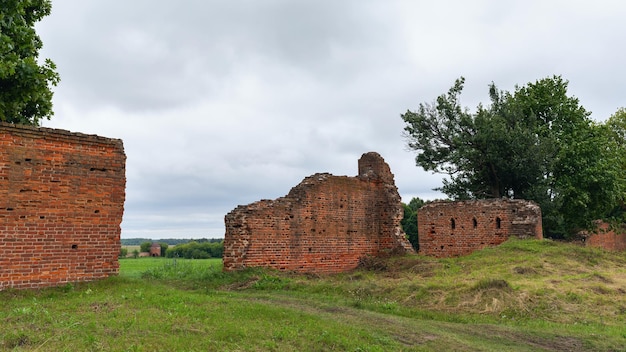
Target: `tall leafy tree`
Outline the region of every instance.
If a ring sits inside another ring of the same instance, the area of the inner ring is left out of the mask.
[[[610,139],[604,127],[596,125],[589,119],[589,114],[579,103],[578,99],[567,95],[567,83],[559,75],[517,87],[513,93],[500,91],[493,83],[489,86],[490,104],[486,107],[479,105],[475,113],[461,107],[460,100],[464,79],[458,79],[448,93],[439,96],[433,104],[421,103],[417,111],[408,111],[400,117],[406,122],[405,131],[409,147],[417,152],[416,163],[426,170],[449,174],[440,190],[455,199],[494,198],[504,197],[529,199],[540,203],[544,216],[544,227],[548,235],[563,236],[590,224],[592,220],[603,217],[615,203],[620,190],[619,176],[614,165],[615,153],[606,153]]]
[[[51,0],[0,0],[0,120],[6,122],[35,125],[39,125],[42,118],[48,119],[53,115],[51,86],[55,86],[59,81],[59,77],[55,70],[55,64],[49,59],[45,59],[42,64],[38,61],[39,51],[42,47],[42,43],[33,26],[44,17],[50,14],[51,8]]]
[[[621,107],[599,128],[604,128],[605,133],[607,134],[610,142],[609,147],[605,153],[614,156],[614,165],[617,169],[619,181],[618,204],[612,213],[612,217],[626,223],[626,108]]]

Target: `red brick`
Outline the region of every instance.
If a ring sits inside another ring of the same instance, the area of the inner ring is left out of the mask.
[[[595,231],[583,234],[584,242],[585,246],[601,248],[612,251],[626,251],[626,230],[622,227],[614,227],[607,223],[602,221],[597,221]]]
[[[308,176],[286,196],[275,200],[263,200],[244,206],[239,206],[225,216],[226,233],[224,243],[224,271],[260,266],[299,272],[339,272],[356,268],[361,257],[387,255],[391,252],[414,252],[400,225],[403,214],[400,198],[388,165],[378,153],[365,153],[358,162],[359,175],[355,177],[339,176],[323,173]]]
[[[125,195],[125,156],[121,140],[70,132],[62,130],[0,123],[0,273],[0,290],[10,287],[17,288],[29,288],[60,285],[69,282],[93,280],[117,274],[119,265],[117,261],[120,247],[120,231]],[[107,241],[107,246],[102,246],[102,241]]]
[[[429,203],[418,210],[418,231],[419,253],[429,256],[442,257],[452,257],[469,254],[474,251],[485,247],[498,245],[505,241],[511,236],[516,236],[520,238],[543,238],[542,230],[541,209],[537,204],[529,201],[516,199],[489,199],[452,202],[448,201],[441,201]]]

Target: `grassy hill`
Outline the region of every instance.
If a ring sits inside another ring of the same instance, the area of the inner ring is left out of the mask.
[[[483,250],[466,257],[445,259],[411,256],[383,259],[365,258],[359,270],[337,275],[300,275],[257,269],[223,274],[219,260],[125,259],[121,261],[121,276],[104,281],[36,291],[0,291],[0,349],[31,350],[87,350],[150,351],[154,350],[277,351],[305,350],[318,351],[568,351],[622,351],[626,343],[626,255],[549,241],[526,241],[512,240],[498,247]]]

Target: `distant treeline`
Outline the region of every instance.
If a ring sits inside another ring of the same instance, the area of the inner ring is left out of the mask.
[[[146,238],[131,238],[129,239],[121,239],[121,245],[126,246],[133,246],[140,245],[145,242],[151,242],[165,243],[174,246],[191,242],[204,243],[214,243],[224,241],[220,238],[205,239],[207,238],[195,239],[162,239],[154,240]]]
[[[169,258],[205,259],[212,258],[221,258],[223,255],[224,248],[222,239],[218,242],[202,242],[192,241],[184,244],[180,244],[166,249],[165,256]]]

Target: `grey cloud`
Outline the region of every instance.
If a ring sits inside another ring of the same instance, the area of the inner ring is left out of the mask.
[[[363,46],[382,46],[385,31],[376,26],[376,17],[366,11],[369,6],[355,6],[356,2],[335,2],[322,6],[313,2],[273,1],[265,2],[233,1],[189,1],[185,2],[137,1],[132,4],[100,1],[81,6],[80,16],[74,15],[77,9],[70,3],[55,3],[52,21],[66,30],[56,39],[67,43],[61,46],[46,49],[59,65],[63,79],[72,82],[71,97],[86,104],[115,104],[127,110],[155,110],[175,107],[204,99],[212,99],[241,72],[267,65],[315,71],[317,75],[334,81],[350,73],[357,74],[356,63],[368,61],[358,55]],[[348,57],[341,63],[342,54]]]
[[[505,90],[557,73],[570,81],[570,90],[597,119],[604,119],[622,105],[626,70],[622,69],[626,51],[620,47],[622,20],[626,15],[626,4],[600,0],[591,5],[567,1],[420,1],[302,1],[280,0],[186,1],[136,0],[131,2],[66,0],[54,2],[52,15],[37,26],[45,46],[42,55],[56,61],[62,80],[55,90],[55,117],[44,125],[124,139],[127,156],[127,199],[122,236],[127,237],[223,234],[223,216],[238,205],[283,196],[305,177],[317,172],[355,176],[358,159],[363,152],[378,151],[390,165],[403,200],[416,196],[429,199],[442,197],[431,189],[441,185],[441,175],[428,174],[414,165],[414,154],[406,150],[400,114],[447,91],[459,75],[467,77],[462,103],[472,109],[488,100],[487,86],[492,81]]]

